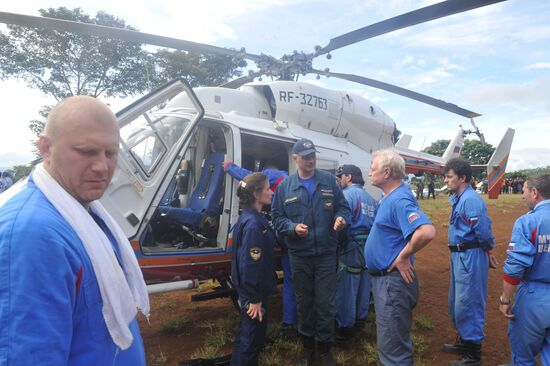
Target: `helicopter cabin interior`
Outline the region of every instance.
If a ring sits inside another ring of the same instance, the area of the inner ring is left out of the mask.
[[[170,180],[167,188],[140,238],[144,254],[154,254],[187,251],[219,250],[225,248],[229,231],[230,211],[239,205],[231,202],[236,199],[236,186],[234,179],[222,169],[225,158],[238,162],[241,167],[254,172],[269,168],[274,168],[287,171],[294,168],[291,152],[292,142],[279,140],[244,132],[223,123],[205,119],[195,131],[185,151],[180,155],[181,159],[176,171],[168,176]],[[234,148],[234,133],[240,133],[240,147]]]

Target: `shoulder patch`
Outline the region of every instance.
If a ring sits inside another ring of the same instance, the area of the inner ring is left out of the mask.
[[[408,215],[408,223],[412,223],[413,222],[417,219],[421,217],[420,216],[418,213],[414,212]]]
[[[249,251],[250,256],[253,261],[257,261],[261,259],[262,253],[262,249],[259,247],[252,247]]]

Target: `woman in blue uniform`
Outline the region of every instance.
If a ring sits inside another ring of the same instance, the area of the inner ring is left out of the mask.
[[[258,355],[266,340],[267,324],[267,313],[266,308],[268,296],[276,292],[276,281],[274,269],[274,256],[275,236],[268,222],[260,212],[263,205],[270,205],[272,194],[266,174],[254,173],[245,177],[239,184],[237,193],[242,211],[239,219],[233,229],[232,279],[238,294],[238,300],[240,308],[240,323],[236,336],[231,362],[231,366],[249,366],[258,365]]]

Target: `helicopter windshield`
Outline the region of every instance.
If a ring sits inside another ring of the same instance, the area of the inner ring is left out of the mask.
[[[122,143],[130,153],[133,159],[135,160],[146,176],[150,176],[151,174],[169,150],[181,139],[189,125],[193,116],[189,113],[146,112],[134,120],[122,127],[120,131]]]

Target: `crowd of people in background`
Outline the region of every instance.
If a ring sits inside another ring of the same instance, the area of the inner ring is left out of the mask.
[[[518,194],[522,193],[523,186],[525,182],[525,178],[523,177],[517,177],[515,178],[505,178],[501,189],[501,193],[506,194]]]

